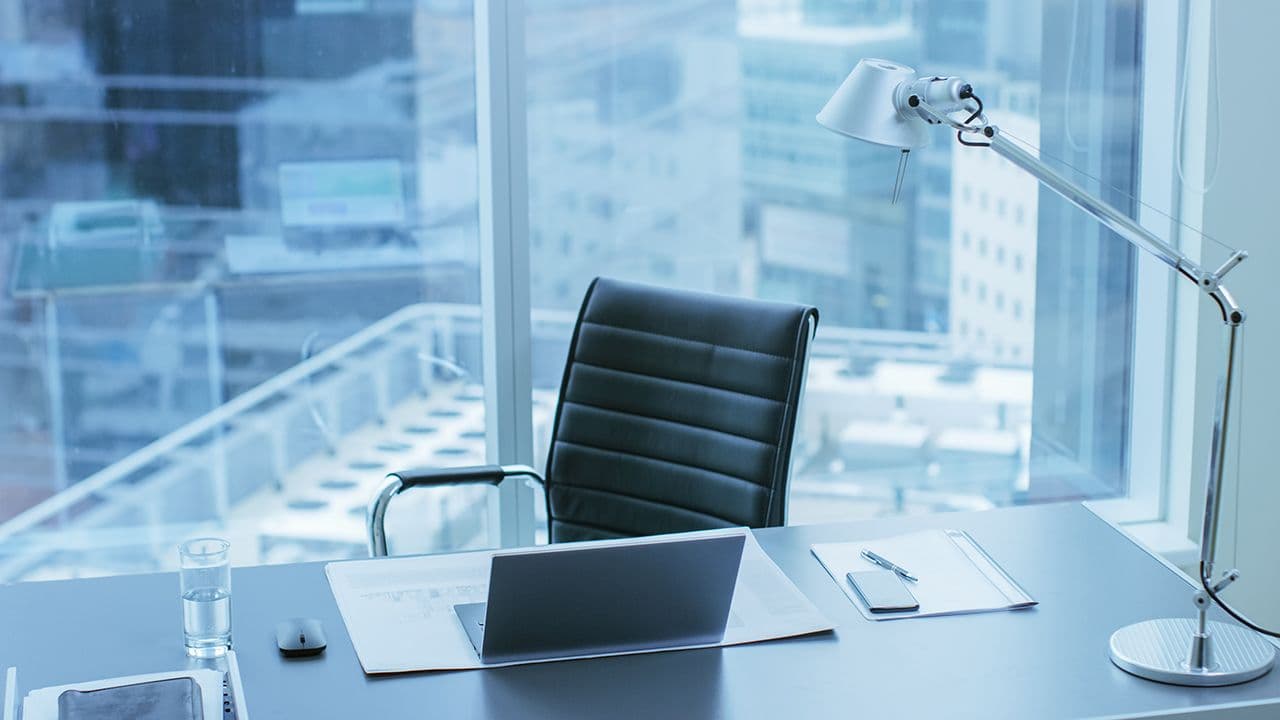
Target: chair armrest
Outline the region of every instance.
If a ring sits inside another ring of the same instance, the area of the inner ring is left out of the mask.
[[[450,468],[428,468],[399,471],[389,474],[389,478],[393,476],[399,479],[403,488],[419,486],[441,486],[483,483],[498,484],[506,477],[502,467],[497,465],[485,465]]]
[[[438,487],[477,484],[499,485],[505,478],[516,476],[526,476],[544,486],[544,480],[532,467],[521,465],[487,465],[452,468],[432,468],[401,471],[388,474],[369,503],[366,516],[370,555],[374,557],[386,556],[385,516],[392,498],[404,490],[413,487]]]

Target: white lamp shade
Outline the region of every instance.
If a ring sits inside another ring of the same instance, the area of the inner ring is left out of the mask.
[[[816,117],[819,124],[835,132],[864,141],[904,149],[914,149],[928,144],[928,136],[924,122],[918,118],[905,116],[898,111],[895,101],[896,92],[899,84],[916,80],[916,72],[911,68],[885,60],[865,58],[859,62]]]

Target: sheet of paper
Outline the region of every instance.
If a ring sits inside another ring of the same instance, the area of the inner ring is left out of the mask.
[[[466,553],[328,563],[325,571],[332,591],[365,673],[372,674],[430,670],[456,670],[519,664],[482,664],[451,609],[456,604],[486,601],[490,560],[494,550]],[[724,640],[712,646],[741,644],[832,630],[834,626],[819,612],[759,546],[752,534],[743,528],[689,533],[689,537],[746,532],[739,574]],[[646,542],[647,538],[603,541],[608,544],[632,544]]]
[[[872,620],[883,620],[1011,609],[1034,605],[1035,601],[1025,594],[974,545],[971,549],[962,548],[952,537],[971,542],[964,533],[942,530],[930,530],[877,540],[840,543],[814,544],[811,549],[836,583],[865,617]],[[859,597],[845,575],[850,572],[880,569],[860,555],[863,549],[868,549],[907,569],[919,578],[917,582],[906,581],[906,585],[919,603],[919,610],[897,613],[871,613]]]
[[[174,678],[189,677],[194,679],[200,687],[203,712],[206,719],[220,719],[223,714],[223,673],[205,668],[180,671],[139,675],[71,684],[41,689],[30,692],[24,700],[22,720],[58,720],[58,697],[67,690],[78,690],[85,691]]]
[[[238,662],[238,658],[234,650],[229,650],[226,656],[228,668],[227,673],[227,679],[233,704],[234,720],[250,720],[240,672]]]

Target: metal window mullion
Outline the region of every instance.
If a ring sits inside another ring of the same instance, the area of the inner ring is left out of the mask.
[[[487,458],[497,464],[533,464],[531,379],[530,274],[528,239],[526,114],[524,62],[524,0],[475,0],[476,119],[477,125],[481,298]],[[533,544],[533,491],[520,482],[505,482],[499,489],[500,500],[496,518],[503,547]]]
[[[1169,489],[1170,416],[1174,346],[1174,276],[1158,263],[1140,262],[1137,269],[1134,315],[1133,363],[1140,371],[1134,373],[1129,406],[1129,497],[1133,504],[1131,520],[1162,520],[1167,518]],[[1146,204],[1138,209],[1138,220],[1148,227],[1168,227],[1170,244],[1176,244],[1172,225],[1154,208],[1177,208],[1178,192],[1171,149],[1176,141],[1176,94],[1169,89],[1178,85],[1181,9],[1177,3],[1150,3],[1143,5],[1143,77],[1139,182],[1140,199]],[[1143,419],[1150,417],[1160,418],[1159,423]]]
[[[1178,414],[1173,408],[1179,401],[1175,391],[1177,288],[1167,267],[1138,255],[1133,302],[1132,378],[1126,420],[1129,448],[1126,471],[1129,483],[1127,496],[1091,503],[1111,521],[1123,523],[1158,521],[1187,517],[1186,488],[1181,488],[1182,500],[1178,502],[1172,455],[1176,444],[1172,435]],[[1182,22],[1186,22],[1183,3],[1149,3],[1142,6],[1142,78],[1138,183],[1139,198],[1145,205],[1136,209],[1142,226],[1169,230],[1168,241],[1184,253],[1189,249],[1178,244],[1179,235],[1159,208],[1172,208],[1180,216],[1178,187],[1171,148],[1176,140],[1176,108]],[[1190,307],[1199,309],[1202,298],[1191,288]],[[1183,415],[1195,416],[1189,409]]]

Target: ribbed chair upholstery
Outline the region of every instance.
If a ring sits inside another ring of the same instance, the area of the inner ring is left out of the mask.
[[[811,307],[660,288],[598,277],[587,290],[574,331],[563,376],[544,481],[551,542],[561,542],[635,536],[734,526],[766,527],[784,524],[793,435],[811,338],[817,323],[817,311]],[[389,498],[406,487],[477,482],[497,483],[509,475],[537,475],[529,468],[488,466],[393,473],[370,505],[371,546],[375,555],[386,553],[380,522]]]

